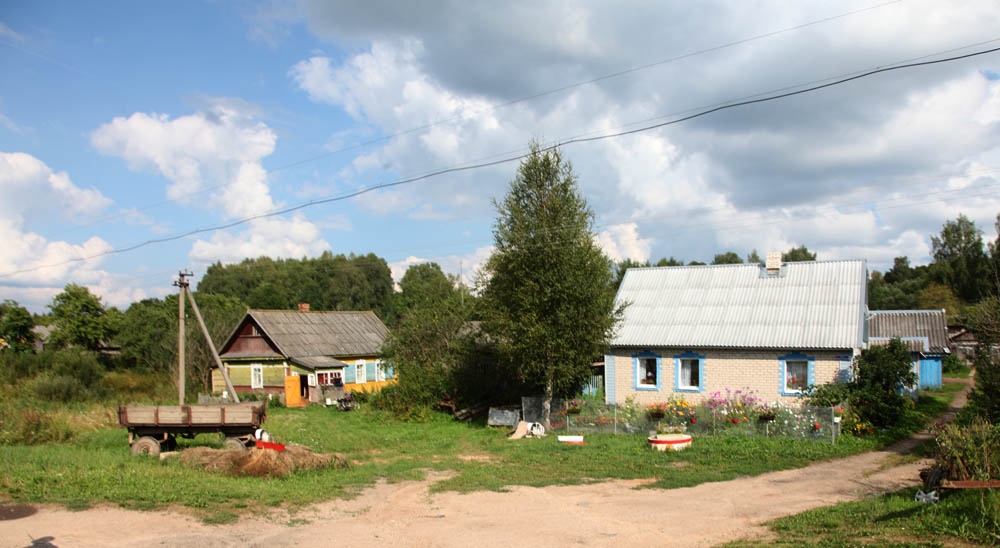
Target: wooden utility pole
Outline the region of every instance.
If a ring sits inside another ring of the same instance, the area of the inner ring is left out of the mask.
[[[178,405],[184,405],[185,399],[185,294],[189,285],[185,277],[193,276],[191,272],[179,271],[179,275],[178,279],[173,285],[179,287],[178,311]]]
[[[211,337],[204,322],[192,293],[187,290],[187,295],[198,323],[208,345],[213,358],[225,381],[227,388],[235,403],[240,403],[240,400],[226,369],[222,362]]]

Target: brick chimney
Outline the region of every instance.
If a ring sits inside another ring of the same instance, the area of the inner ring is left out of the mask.
[[[310,307],[309,303],[299,303],[298,306],[298,310],[301,312],[308,312],[310,311]]]

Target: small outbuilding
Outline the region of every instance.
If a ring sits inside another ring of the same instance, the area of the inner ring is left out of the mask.
[[[892,339],[900,339],[910,350],[913,362],[913,369],[918,378],[917,389],[938,388],[942,387],[942,365],[943,357],[950,352],[948,332],[945,310],[878,310],[869,312],[869,344],[873,346],[886,344]]]

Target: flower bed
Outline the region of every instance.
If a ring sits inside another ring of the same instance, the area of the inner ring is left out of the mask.
[[[565,423],[553,428],[570,431],[646,434],[686,433],[711,436],[734,435],[780,437],[835,441],[834,410],[828,407],[802,407],[786,405],[780,402],[766,403],[753,391],[746,389],[721,391],[711,394],[707,400],[698,404],[681,399],[675,399],[640,407],[630,400],[624,405],[616,406],[591,401],[579,406],[579,414],[565,415]]]

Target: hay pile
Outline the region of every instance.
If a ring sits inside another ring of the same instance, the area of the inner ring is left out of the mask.
[[[181,452],[181,461],[187,465],[202,468],[211,472],[226,473],[236,476],[272,477],[284,477],[296,471],[329,468],[345,468],[349,465],[341,455],[315,453],[307,447],[295,444],[288,444],[283,452],[267,449],[252,448],[247,450],[231,449],[193,448]]]

